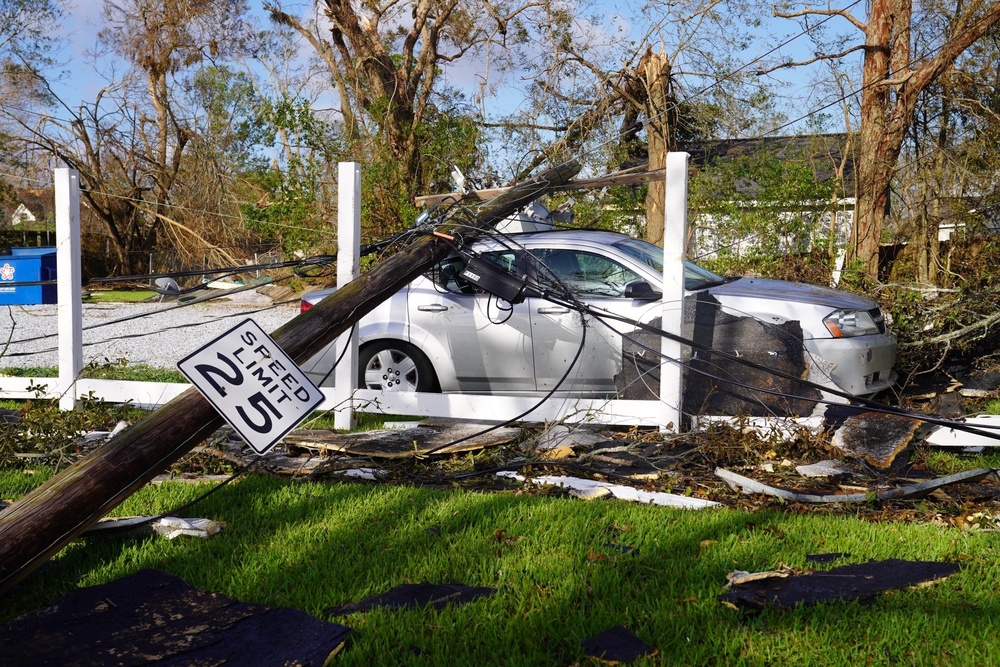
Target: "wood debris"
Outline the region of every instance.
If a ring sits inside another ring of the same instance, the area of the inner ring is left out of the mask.
[[[989,468],[980,468],[901,487],[878,491],[868,491],[857,493],[835,494],[815,494],[799,492],[767,485],[722,468],[717,468],[715,474],[729,484],[733,489],[746,494],[758,493],[804,503],[863,503],[875,500],[899,500],[919,498],[926,496],[936,489],[953,484],[965,482],[978,482],[994,472]]]
[[[509,443],[521,437],[521,428],[504,427],[485,432],[491,426],[483,424],[468,423],[437,426],[422,425],[404,429],[388,429],[354,433],[339,433],[327,430],[293,430],[283,441],[286,446],[314,451],[319,454],[341,453],[357,456],[392,459],[414,458],[430,454],[449,454],[466,452]]]

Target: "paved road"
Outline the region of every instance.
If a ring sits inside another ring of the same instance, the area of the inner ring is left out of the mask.
[[[176,303],[106,304],[87,304],[83,305],[84,347],[84,363],[116,362],[123,359],[133,364],[141,363],[163,368],[175,368],[177,361],[246,318],[252,318],[269,333],[298,315],[297,304],[272,306],[271,300],[251,292],[246,297],[225,301],[219,300],[176,308]],[[35,306],[0,306],[0,367],[58,366],[57,305],[39,305]]]

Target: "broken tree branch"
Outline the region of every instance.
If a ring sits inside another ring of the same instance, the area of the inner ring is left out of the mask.
[[[664,179],[664,170],[646,171],[638,171],[630,169],[603,176],[585,179],[578,179],[570,180],[560,185],[551,187],[552,191],[567,191],[599,188],[614,186],[635,185]],[[419,196],[414,198],[415,205],[422,207],[432,206],[448,200],[459,200],[463,193],[453,192],[444,194]],[[507,191],[508,187],[472,191],[468,194],[483,200]]]
[[[815,62],[827,60],[835,60],[864,49],[866,45],[858,45],[838,53],[830,54],[821,53],[808,60],[800,61],[791,61],[782,63],[769,68],[756,70],[754,74],[761,75],[766,75],[781,69],[800,67],[815,63]]]
[[[853,25],[863,32],[867,32],[867,24],[856,18],[845,9],[830,9],[809,8],[794,12],[787,12],[773,11],[775,17],[788,19],[799,18],[807,16],[839,16],[846,19]]]
[[[874,500],[903,500],[923,497],[935,489],[957,483],[980,481],[993,472],[991,468],[980,468],[876,493],[829,494],[821,495],[801,493],[768,485],[718,467],[714,473],[737,491],[747,494],[759,493],[797,502],[812,503],[862,503]]]
[[[988,329],[1000,320],[1000,313],[994,313],[982,319],[959,329],[919,341],[907,342],[901,343],[899,347],[919,347],[931,344],[946,343],[965,337],[979,330],[983,330],[980,336],[985,336]]]

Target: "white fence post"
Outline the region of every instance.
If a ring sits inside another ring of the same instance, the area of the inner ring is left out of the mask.
[[[76,383],[82,371],[82,302],[81,289],[82,283],[81,260],[79,178],[77,170],[60,168],[55,170],[54,179],[56,217],[58,329],[59,366],[58,381],[59,405],[61,410],[73,410],[76,404],[77,388]]]
[[[360,275],[360,226],[361,168],[358,162],[341,162],[338,169],[338,221],[337,288],[341,288]],[[350,402],[358,374],[358,330],[356,326],[338,338],[335,349],[340,360],[335,370],[335,382],[334,395],[337,406],[334,417],[334,428],[348,430],[355,426],[355,413]]]
[[[665,171],[666,186],[665,191],[663,248],[664,252],[662,310],[661,326],[667,333],[683,336],[684,263],[686,252],[688,164],[689,153],[684,152],[669,152],[667,156]],[[661,430],[680,432],[682,413],[683,368],[680,363],[683,356],[682,344],[663,336],[661,340],[661,352],[665,360],[660,366],[660,395],[662,410]]]

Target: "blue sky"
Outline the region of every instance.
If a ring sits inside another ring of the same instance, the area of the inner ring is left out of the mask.
[[[101,17],[102,0],[76,0],[74,7],[67,13],[66,26],[70,38],[63,56],[73,64],[73,74],[58,85],[59,92],[71,106],[80,100],[91,100],[103,84],[84,54],[94,51]],[[797,118],[822,105],[815,93],[814,78],[825,74],[821,65],[808,68],[788,69],[769,75],[771,79],[782,82],[783,110],[788,117]],[[743,52],[731,54],[735,62],[746,62],[760,55],[768,46],[800,31],[798,23],[785,19],[767,18],[759,30],[759,39]],[[510,113],[525,103],[523,85],[510,76],[504,93],[490,101],[488,108],[493,111]],[[472,89],[482,75],[482,63],[465,61],[456,66],[449,66],[446,71],[447,81],[461,88]],[[639,24],[630,17],[616,12],[628,11],[624,3],[602,0],[596,10],[606,12],[609,25],[622,28],[627,32],[630,27]],[[795,61],[812,58],[814,46],[806,36],[779,50],[779,54]],[[853,29],[843,19],[835,18],[826,25],[833,31],[850,33]],[[843,127],[839,106],[824,112],[833,116],[832,131],[841,131]],[[782,129],[782,135],[804,129],[804,123]],[[307,13],[309,5],[304,3],[286,4],[286,11],[298,6]],[[608,34],[609,46],[619,47],[614,41],[621,39],[620,35]],[[690,79],[687,90],[697,89],[704,84]],[[261,14],[259,0],[254,0],[251,6],[256,13]],[[303,53],[310,53],[312,48],[303,43]],[[863,4],[856,8],[863,10]],[[854,70],[859,73],[859,65]]]

